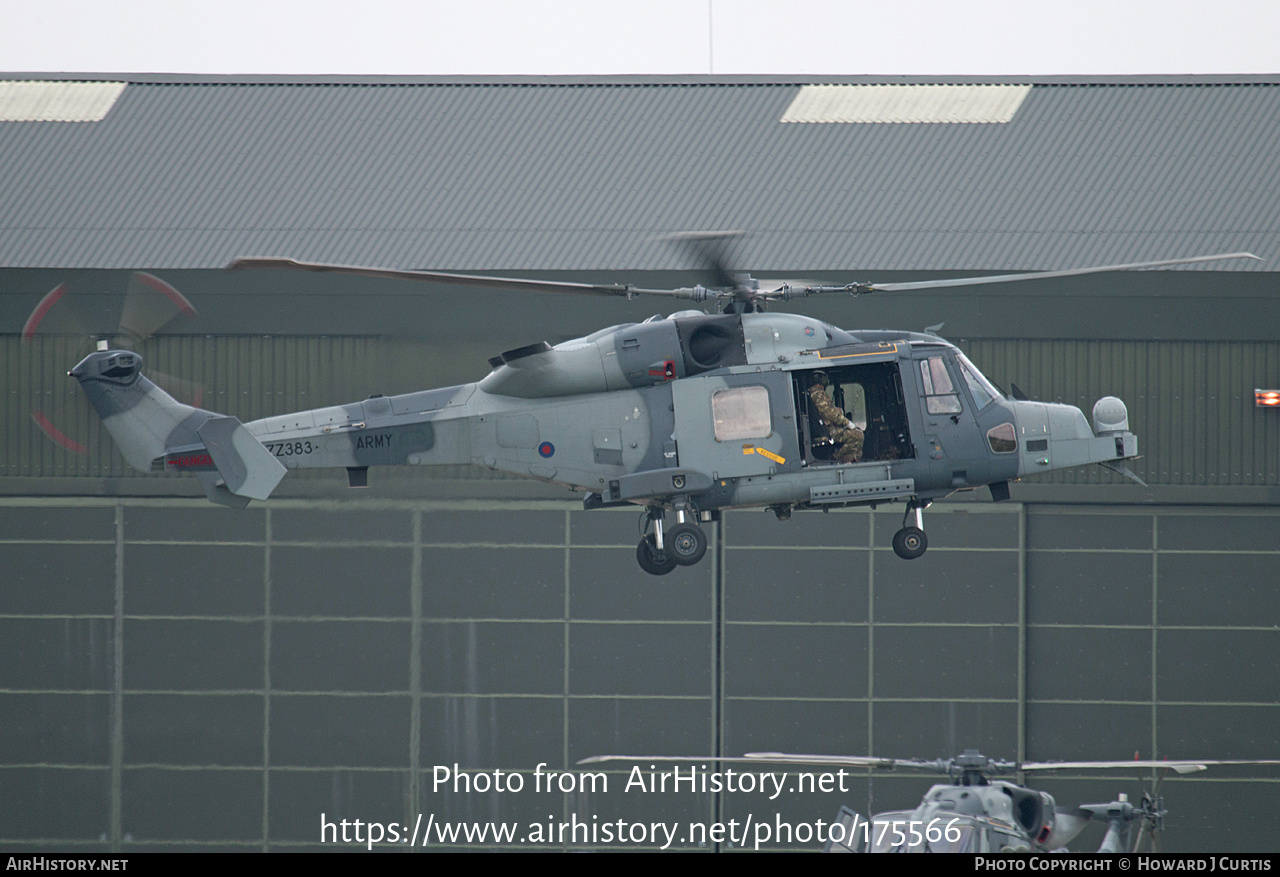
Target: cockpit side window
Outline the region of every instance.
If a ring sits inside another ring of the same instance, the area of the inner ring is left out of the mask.
[[[1001,395],[998,391],[967,358],[963,353],[957,353],[957,359],[961,366],[964,377],[978,410],[983,409]]]
[[[941,356],[934,356],[920,361],[923,385],[926,398],[926,409],[929,414],[949,414],[960,413],[962,409],[959,399]]]

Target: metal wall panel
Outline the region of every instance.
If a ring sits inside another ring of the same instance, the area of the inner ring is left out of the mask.
[[[931,781],[920,777],[851,775],[845,793],[783,795],[622,792],[630,765],[609,767],[609,793],[531,793],[534,767],[561,770],[592,753],[729,754],[768,749],[933,758],[976,746],[992,757],[1038,759],[1243,758],[1280,756],[1279,602],[1269,596],[1280,569],[1280,514],[1269,508],[1079,506],[940,506],[927,513],[931,548],[921,561],[900,562],[887,545],[900,517],[896,510],[799,514],[784,524],[763,513],[728,513],[704,564],[654,580],[635,567],[631,511],[583,512],[566,503],[280,501],[237,515],[191,499],[0,499],[8,600],[0,614],[0,750],[5,846],[71,850],[320,849],[320,818],[411,821],[420,812],[451,820],[545,822],[567,820],[830,820],[841,803],[863,811],[912,807]],[[1280,805],[1280,774],[1245,768],[1169,779],[1163,787],[1171,812],[1165,850],[1275,851],[1272,832],[1245,830]],[[520,771],[530,785],[518,795],[433,788],[434,767],[456,764],[475,771]],[[1139,794],[1138,778],[1068,775],[1039,782],[1065,804]]]

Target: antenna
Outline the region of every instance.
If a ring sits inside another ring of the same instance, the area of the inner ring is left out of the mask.
[[[714,74],[714,49],[713,26],[713,12],[714,0],[708,0],[708,56],[709,74]]]

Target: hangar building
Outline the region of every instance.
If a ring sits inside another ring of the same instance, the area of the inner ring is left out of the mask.
[[[973,748],[1005,759],[1278,758],[1280,746],[1280,411],[1255,407],[1254,389],[1280,388],[1280,77],[945,79],[800,78],[432,79],[399,78],[47,77],[0,78],[0,512],[0,840],[8,849],[318,849],[320,813],[347,819],[630,819],[831,818],[842,803],[864,812],[913,806],[927,779],[856,776],[851,792],[764,798],[739,794],[602,795],[458,794],[433,789],[435,765],[530,772],[606,752],[731,755],[759,749],[934,758]],[[1134,468],[1145,488],[1098,468],[1016,483],[1010,503],[968,493],[928,510],[929,554],[904,563],[888,547],[902,507],[795,516],[784,524],[761,512],[727,513],[704,564],[655,580],[635,568],[635,512],[582,510],[579,496],[475,469],[373,471],[369,491],[348,491],[343,474],[288,477],[272,499],[240,513],[208,505],[194,481],[127,471],[65,372],[101,337],[146,336],[131,342],[177,395],[243,419],[478,379],[495,352],[649,317],[653,301],[580,300],[336,276],[222,270],[238,255],[670,286],[709,280],[672,233],[736,229],[734,263],[758,277],[894,280],[1055,269],[1249,250],[1263,260],[901,295],[813,300],[803,310],[843,327],[938,328],[1001,386],[1083,407],[1110,393],[1126,400],[1143,455]],[[1170,850],[1272,850],[1280,774],[1243,768],[1166,781]],[[1068,775],[1041,783],[1064,804],[1138,794],[1137,780]],[[178,289],[193,308],[157,328],[126,315],[131,291]]]

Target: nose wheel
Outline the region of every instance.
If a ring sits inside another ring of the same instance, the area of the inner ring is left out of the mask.
[[[687,520],[685,510],[677,511],[678,524],[664,531],[662,508],[648,510],[645,526],[646,530],[637,547],[637,562],[643,570],[654,575],[667,575],[677,566],[692,566],[702,560],[707,550],[708,540],[704,530],[695,523]]]
[[[893,550],[901,558],[907,560],[918,558],[924,554],[927,549],[928,541],[923,528],[923,510],[928,504],[919,504],[912,500],[908,506],[903,522],[903,526],[895,535],[893,539]]]
[[[656,548],[654,534],[647,534],[639,543],[637,547],[637,562],[644,571],[650,574],[659,576],[669,574],[678,564],[674,557],[662,550]]]
[[[708,542],[705,532],[698,525],[691,523],[681,523],[671,528],[666,534],[668,554],[675,558],[677,564],[689,566],[697,564],[704,556],[708,546]]]

